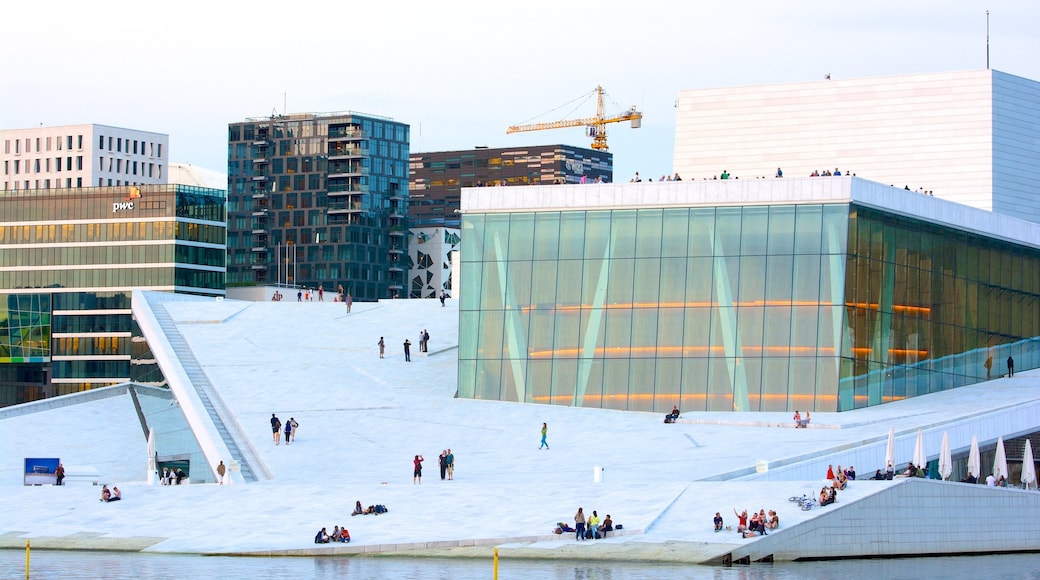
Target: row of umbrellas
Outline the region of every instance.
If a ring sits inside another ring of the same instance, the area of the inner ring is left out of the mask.
[[[1022,471],[1020,480],[1026,487],[1037,486],[1037,477],[1031,444],[1027,438],[1025,446]],[[944,431],[938,465],[940,477],[947,481],[952,474],[952,456],[950,448],[948,433]],[[998,479],[1002,476],[1009,480],[1009,474],[1005,449],[1002,436],[998,438],[992,474]],[[977,436],[973,435],[966,469],[977,477],[981,475],[981,462]],[[918,428],[917,438],[914,451],[913,464],[919,468],[927,464],[927,457],[924,451],[924,443],[923,430]],[[890,427],[886,452],[886,465],[894,465],[894,427]]]

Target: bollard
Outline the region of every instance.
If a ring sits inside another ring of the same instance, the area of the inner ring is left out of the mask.
[[[494,569],[493,576],[494,580],[498,580],[498,549],[497,546],[494,550],[494,558],[493,571]]]
[[[26,580],[30,579],[29,578],[30,566],[30,541],[26,539],[26,553],[25,572],[25,576]]]
[[[603,475],[603,467],[599,466],[594,466],[593,471],[594,483],[602,483]]]

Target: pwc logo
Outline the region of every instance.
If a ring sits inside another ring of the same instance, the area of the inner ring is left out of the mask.
[[[123,202],[113,202],[112,206],[114,214],[123,211],[134,210],[134,202],[133,200],[141,198],[141,190],[135,186],[130,188],[128,195]]]

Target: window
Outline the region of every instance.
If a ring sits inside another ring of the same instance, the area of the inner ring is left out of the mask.
[[[47,151],[51,151],[52,147],[52,137],[47,137],[46,140],[46,149]]]
[[[67,149],[72,151],[73,147],[73,136],[68,134],[67,139]]]
[[[160,142],[157,146],[157,157],[162,158],[162,145]]]
[[[77,148],[82,150],[83,146],[83,136],[78,134],[77,139]]]
[[[4,145],[4,153],[6,154],[10,154],[10,140],[5,140]]]
[[[108,150],[111,151],[112,151],[113,147],[113,139],[114,138],[110,137],[108,139]]]
[[[116,141],[116,151],[118,152],[122,152],[122,138],[117,138]]]
[[[71,171],[72,169],[72,158],[73,157],[69,156],[66,159],[66,170]]]
[[[77,170],[82,170],[83,168],[83,156],[81,155],[76,157]]]
[[[54,158],[55,162],[55,167],[58,172],[62,171],[62,164],[61,159],[60,157],[56,157]]]
[[[36,140],[35,147],[36,145],[36,152],[40,152],[41,150],[41,138],[37,137]]]
[[[100,136],[99,137],[99,141],[98,148],[103,150],[104,146],[105,139],[103,135],[102,135]]]
[[[133,154],[137,154],[138,152],[138,142],[139,141],[135,140],[133,142]]]
[[[78,177],[77,180],[77,187],[83,187],[83,179],[82,177]]]
[[[15,161],[14,159],[14,172],[16,175],[20,173],[20,160],[16,159]]]

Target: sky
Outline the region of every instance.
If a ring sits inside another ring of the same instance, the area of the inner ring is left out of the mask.
[[[600,84],[607,93],[607,115],[635,106],[644,114],[642,128],[633,130],[625,122],[607,126],[618,182],[639,170],[644,177],[671,173],[674,144],[675,104],[680,90],[716,87],[851,78],[986,68],[987,9],[991,68],[1032,79],[1040,79],[1040,3],[1030,0],[992,2],[926,0],[837,3],[825,0],[712,2],[676,0],[494,3],[474,0],[354,2],[184,1],[175,3],[49,1],[4,4],[4,73],[0,78],[0,128],[96,123],[169,134],[172,160],[226,172],[227,123],[276,113],[352,111],[389,117],[411,125],[412,152],[562,143],[588,147],[582,127],[505,135],[508,125],[594,116],[595,100],[580,101]]]
[[[536,535],[535,548],[582,557],[599,548],[637,558],[672,550],[694,559],[740,541],[735,531],[715,535],[710,518],[717,510],[733,526],[733,509],[776,509],[783,528],[828,513],[829,508],[802,512],[788,497],[819,492],[828,464],[855,465],[862,479],[883,466],[888,430],[895,427],[895,463],[900,467],[912,458],[918,427],[924,428],[926,455],[936,458],[943,433],[948,429],[954,454],[967,448],[971,437],[954,430],[966,423],[1017,431],[1040,399],[1036,372],[844,413],[813,413],[812,428],[794,430],[788,413],[686,412],[676,424],[664,425],[660,414],[455,398],[458,360],[458,301],[398,300],[355,304],[349,315],[339,303],[199,301],[168,302],[166,308],[229,411],[273,479],[223,487],[211,484],[165,487],[147,485],[147,445],[129,395],[1,419],[0,456],[0,487],[6,502],[0,513],[0,546],[19,548],[27,538],[38,549],[57,536],[59,548],[149,547],[151,551],[196,553],[310,549],[318,528],[344,525],[351,531],[354,546],[493,538],[505,544]],[[59,457],[69,471],[88,465],[123,492],[123,501],[113,505],[97,502],[100,488],[87,485],[22,486],[25,457]],[[607,540],[602,548],[561,541],[550,533],[558,521],[572,522],[578,505],[623,524],[633,534]],[[301,424],[295,443],[274,445],[268,421],[272,412]],[[839,506],[900,483],[857,481],[839,495]],[[402,343],[426,328],[431,336],[428,356],[413,346],[412,363],[404,362]],[[436,456],[451,447],[457,461],[454,480],[440,481]],[[350,517],[354,501],[388,506],[387,515]],[[754,479],[758,460],[791,477],[778,481]],[[412,483],[413,455],[425,457],[422,483]],[[548,450],[539,449],[541,423],[548,424]],[[377,358],[378,337],[387,342],[386,358]],[[992,441],[979,431],[982,448]]]

